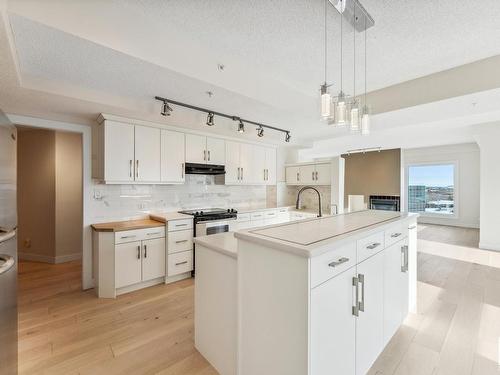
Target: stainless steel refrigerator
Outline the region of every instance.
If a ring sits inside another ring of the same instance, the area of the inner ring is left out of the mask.
[[[16,235],[17,219],[16,186],[16,141],[17,135],[16,128],[10,123],[5,115],[0,110],[0,375],[8,375],[17,374],[17,344],[18,339],[17,328],[17,241]]]

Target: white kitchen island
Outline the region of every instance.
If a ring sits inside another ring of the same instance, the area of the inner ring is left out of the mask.
[[[241,375],[268,374],[304,375],[365,374],[405,318],[409,310],[414,310],[416,301],[416,215],[383,211],[363,211],[352,213],[236,232],[237,257],[233,257],[233,263],[236,267],[237,292],[232,292],[232,301],[236,297],[237,303],[222,301],[223,305],[237,306],[237,354],[225,353],[235,358],[236,368],[228,372]],[[210,248],[212,244],[209,236],[203,238],[205,248]],[[228,256],[220,251],[213,251],[219,256]],[[197,271],[204,265],[197,265]]]

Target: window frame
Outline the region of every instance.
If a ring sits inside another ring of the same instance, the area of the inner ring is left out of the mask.
[[[406,209],[409,213],[409,187],[410,169],[411,167],[434,166],[451,165],[453,166],[454,190],[454,210],[453,214],[443,214],[432,212],[418,212],[419,215],[423,217],[446,219],[458,219],[459,217],[460,206],[459,193],[459,160],[441,160],[443,161],[421,162],[412,162],[405,165],[405,194],[406,198],[405,199]]]

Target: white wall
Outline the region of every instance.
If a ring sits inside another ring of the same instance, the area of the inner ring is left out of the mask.
[[[480,148],[480,159],[481,163],[480,170],[480,206],[481,212],[480,219],[481,223],[480,234],[480,248],[500,251],[500,236],[499,232],[500,226],[499,221],[500,213],[500,123],[477,127],[475,136]]]
[[[413,164],[418,164],[448,162],[456,162],[458,166],[458,199],[456,207],[458,214],[455,218],[428,217],[422,216],[419,218],[419,222],[466,227],[479,228],[480,208],[480,177],[479,173],[480,165],[479,148],[477,144],[473,143],[464,144],[408,149],[402,150],[402,160],[404,164],[404,196],[407,200],[407,166]],[[407,201],[403,201],[403,209],[407,209]]]

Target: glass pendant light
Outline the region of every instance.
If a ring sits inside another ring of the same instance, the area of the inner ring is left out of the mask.
[[[353,70],[354,74],[353,81],[353,100],[351,104],[351,108],[350,119],[351,117],[350,126],[350,130],[352,133],[356,133],[360,131],[360,120],[359,103],[356,97],[356,24],[354,24],[353,31]],[[354,11],[353,15],[354,23],[357,23],[356,10],[357,5],[354,3]]]
[[[366,25],[366,17],[365,20],[364,40],[365,54],[365,65],[364,63],[365,73],[364,81],[365,87],[364,100],[364,104],[362,112],[361,125],[361,135],[365,136],[370,134],[370,118],[369,109],[367,103],[367,39],[366,34],[367,36]]]
[[[331,86],[327,84],[327,59],[328,55],[327,44],[327,11],[328,7],[327,2],[330,0],[325,0],[324,24],[325,28],[325,64],[324,68],[325,70],[324,74],[325,78],[324,84],[320,86],[321,98],[321,114],[322,118],[331,120],[333,116],[332,105],[332,100],[331,96],[328,91],[328,87]]]
[[[340,26],[341,24],[340,43],[341,46],[340,51],[340,75],[341,89],[338,95],[336,104],[335,113],[336,122],[338,126],[344,126],[349,123],[348,116],[351,113],[348,109],[348,104],[346,100],[346,97],[343,91],[343,15],[344,14],[340,13],[340,19],[341,17]],[[340,0],[341,2],[346,1],[344,0]]]

